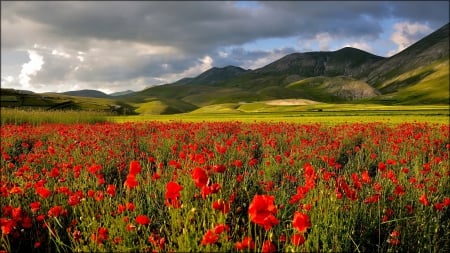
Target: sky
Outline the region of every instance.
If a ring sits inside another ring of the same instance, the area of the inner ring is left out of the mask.
[[[166,1],[109,2],[101,1],[39,1],[35,2],[1,1],[1,87],[44,92],[62,92],[71,90],[94,89],[107,93],[129,90],[139,91],[151,86],[170,83],[185,77],[194,77],[213,67],[237,66],[247,69],[260,68],[290,53],[316,51],[335,51],[347,46],[355,47],[376,55],[387,57],[394,55],[449,22],[449,1],[402,1],[398,2],[366,1],[216,1],[182,1],[178,2]]]

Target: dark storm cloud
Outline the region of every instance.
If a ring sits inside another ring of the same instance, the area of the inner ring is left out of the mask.
[[[278,48],[263,50],[256,48],[252,50],[244,49],[241,45],[263,39],[297,37],[302,40],[313,40],[320,34],[326,33],[334,39],[347,38],[376,40],[384,31],[380,20],[394,17],[404,21],[428,23],[434,30],[448,21],[448,2],[367,2],[345,1],[341,2],[265,1],[256,3],[216,2],[203,1],[195,2],[148,2],[144,1],[108,2],[99,1],[73,2],[22,2],[2,2],[2,52],[7,52],[34,50],[43,57],[44,63],[41,69],[31,78],[30,83],[62,83],[66,80],[83,83],[96,82],[114,83],[125,85],[141,85],[137,89],[144,87],[144,82],[159,80],[163,82],[181,78],[183,74],[195,75],[211,64],[215,66],[235,65],[252,68],[259,67],[287,53],[293,52],[296,45],[283,45]],[[55,49],[68,53],[68,57],[50,53]]]

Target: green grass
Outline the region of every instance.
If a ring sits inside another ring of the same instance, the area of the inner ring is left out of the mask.
[[[62,123],[66,124],[81,123],[94,123],[103,122],[107,121],[108,114],[104,112],[86,111],[75,111],[71,110],[67,111],[60,111],[30,110],[15,109],[5,108],[1,108],[1,125],[10,124],[25,124],[38,125],[46,123]]]
[[[271,122],[315,123],[333,124],[362,122],[366,123],[371,122],[385,122],[394,124],[398,124],[406,122],[423,122],[449,124],[449,105],[442,105],[404,106],[360,105],[346,104],[342,105],[336,104],[322,104],[302,106],[293,106],[290,108],[303,107],[303,111],[288,111],[242,112],[240,107],[248,108],[271,108],[284,108],[286,111],[289,106],[270,106],[259,103],[244,104],[234,110],[236,104],[229,104],[204,108],[191,113],[178,114],[172,115],[154,115],[144,116],[140,115],[132,116],[117,116],[109,117],[109,120],[116,122],[166,121],[186,121],[191,122],[214,121],[227,121],[260,122],[264,121]]]
[[[379,89],[390,92],[388,93],[372,99],[373,102],[382,102],[386,104],[426,104],[449,103],[450,96],[449,87],[449,60],[438,62],[426,67],[421,67],[403,74],[385,82]]]

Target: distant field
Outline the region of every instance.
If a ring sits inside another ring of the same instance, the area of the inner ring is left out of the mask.
[[[229,104],[224,105],[223,108],[218,105],[211,107],[210,111],[204,109],[201,111],[182,114],[162,115],[113,116],[107,119],[115,122],[152,121],[189,121],[193,122],[210,121],[241,121],[245,122],[262,121],[306,123],[328,123],[332,124],[336,123],[375,122],[386,122],[394,124],[408,122],[449,123],[449,105],[405,106],[360,105],[348,105],[322,104],[303,106],[303,110],[298,110],[300,106],[268,106],[263,103],[253,103],[246,106],[248,112],[239,111]]]

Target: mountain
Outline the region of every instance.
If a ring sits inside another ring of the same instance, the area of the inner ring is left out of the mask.
[[[100,91],[94,90],[85,89],[83,90],[77,90],[60,93],[66,95],[83,97],[102,98],[110,98],[110,96]]]
[[[246,70],[239,67],[233,66],[227,66],[222,68],[214,67],[206,71],[194,78],[184,78],[174,83],[177,84],[191,84],[212,85],[218,85],[225,82],[237,77],[245,73],[249,72],[249,70]]]
[[[125,90],[127,91],[116,92],[108,94],[110,96],[122,96],[131,94],[135,92],[136,91],[130,90]]]
[[[373,69],[369,74],[367,78],[367,82],[382,93],[378,100],[385,103],[418,104],[443,103],[449,104],[449,24],[447,24],[399,53],[374,64]]]
[[[280,73],[287,74],[298,75],[299,78],[303,78],[317,76],[351,76],[359,77],[363,76],[370,71],[370,65],[385,58],[377,56],[355,48],[346,47],[339,50],[331,52],[318,52],[294,53],[286,56],[268,65],[256,70],[255,73],[260,74],[272,74],[279,75]]]
[[[136,93],[136,98],[140,97],[141,101],[147,97],[160,101],[170,99],[185,103],[190,108],[201,107],[214,104],[237,103],[278,99],[307,99],[322,102],[365,102],[387,104],[424,104],[449,103],[449,73],[448,69],[449,55],[449,23],[404,50],[393,56],[385,58],[354,48],[346,47],[336,51],[296,53],[287,55],[267,65],[255,70],[245,70],[238,67],[230,66],[223,68],[212,68],[195,77],[185,78],[173,83],[147,89]]]

